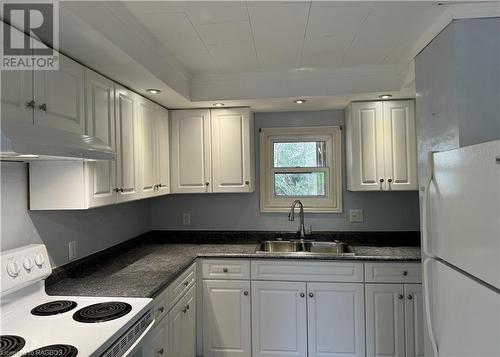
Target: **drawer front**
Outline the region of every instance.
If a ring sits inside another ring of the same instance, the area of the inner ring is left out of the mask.
[[[303,260],[254,260],[251,264],[251,275],[252,279],[259,280],[297,281],[328,282],[363,282],[363,263],[349,262],[329,262],[325,261],[319,262],[314,262]]]
[[[167,305],[165,298],[165,293],[163,292],[155,298],[153,302],[151,310],[153,314],[153,318],[155,319],[154,325],[158,324],[163,318],[167,313],[168,308]]]
[[[365,276],[366,282],[396,283],[421,283],[422,279],[421,272],[421,263],[365,263]]]
[[[250,279],[250,260],[224,259],[204,259],[202,263],[202,271],[203,279],[232,280],[246,280]]]
[[[168,286],[165,292],[165,297],[167,305],[169,311],[175,304],[191,287],[195,285],[196,281],[196,263],[193,263],[190,267],[185,270],[175,281]]]

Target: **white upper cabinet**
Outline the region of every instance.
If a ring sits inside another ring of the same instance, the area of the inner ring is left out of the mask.
[[[117,156],[116,162],[117,172],[117,201],[122,202],[139,199],[139,168],[138,137],[138,128],[137,117],[139,96],[136,94],[122,87],[115,85],[115,100],[116,134]]]
[[[307,283],[308,301],[308,357],[365,357],[364,285],[360,283]]]
[[[181,110],[173,111],[171,130],[171,178],[172,192],[177,193],[234,192],[250,192],[254,190],[253,116],[249,108],[233,108],[231,109],[197,110]]]
[[[251,114],[249,108],[236,108],[232,109],[223,109],[211,110],[212,155],[212,192],[252,192],[254,183],[252,172],[253,168],[253,120],[251,120]]]
[[[171,149],[170,153],[171,165],[171,184],[173,193],[190,193],[211,192],[211,159],[210,126],[210,110],[179,110],[173,111],[171,129]]]
[[[139,147],[140,177],[140,197],[142,198],[151,197],[156,195],[157,175],[157,152],[156,148],[157,144],[157,137],[155,111],[155,104],[144,98],[140,98],[138,105],[138,121]]]
[[[391,190],[417,190],[417,164],[416,141],[415,116],[414,100],[405,100],[403,101],[388,101],[383,103],[384,139],[385,176],[387,180],[386,189]]]
[[[1,116],[2,120],[16,120],[28,123],[33,123],[33,102],[32,81],[33,71],[11,71],[4,70],[1,74]]]
[[[168,110],[160,106],[156,105],[155,111],[157,138],[156,142],[157,158],[156,162],[157,164],[157,194],[160,195],[166,194],[170,192],[170,179],[169,134],[169,116]]]
[[[34,121],[36,125],[41,125],[72,132],[79,134],[83,134],[85,130],[84,109],[84,67],[76,62],[60,54],[59,55],[59,70],[34,71]]]
[[[110,80],[86,68],[85,73],[85,90],[86,134],[100,139],[114,150],[116,150],[115,130],[115,101],[114,83]],[[104,160],[102,161],[96,161],[86,162],[88,178],[89,196],[89,206],[99,206],[113,204],[116,200],[116,162],[111,160]]]
[[[397,101],[355,102],[349,105],[346,110],[346,149],[348,190],[357,191],[417,190],[416,153],[416,140],[414,106],[413,100],[401,100]]]

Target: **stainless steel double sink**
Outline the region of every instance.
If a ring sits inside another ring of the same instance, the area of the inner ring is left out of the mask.
[[[326,254],[330,255],[353,256],[355,255],[346,243],[339,241],[322,241],[300,240],[270,240],[268,241],[264,241],[259,244],[256,250],[257,253],[273,253],[288,254],[292,255],[297,254]]]

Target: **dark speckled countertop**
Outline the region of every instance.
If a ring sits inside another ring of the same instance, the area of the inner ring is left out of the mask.
[[[171,244],[147,242],[122,247],[119,251],[115,248],[104,254],[100,253],[95,255],[56,269],[46,281],[46,290],[49,295],[66,295],[120,297],[154,297],[164,289],[198,257],[225,258],[303,259],[378,261],[420,261],[420,248],[411,246],[403,247],[384,247],[357,245],[350,246],[355,256],[342,257],[331,255],[312,256],[307,254],[300,256],[288,256],[281,254],[269,254],[255,253],[257,243],[223,244]]]

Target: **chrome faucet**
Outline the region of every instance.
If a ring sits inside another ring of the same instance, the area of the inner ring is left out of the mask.
[[[288,216],[288,220],[293,222],[295,217],[295,213],[294,215],[296,205],[299,205],[300,211],[300,222],[299,231],[300,239],[305,239],[305,234],[304,215],[304,211],[302,202],[300,200],[296,200],[292,202]]]

